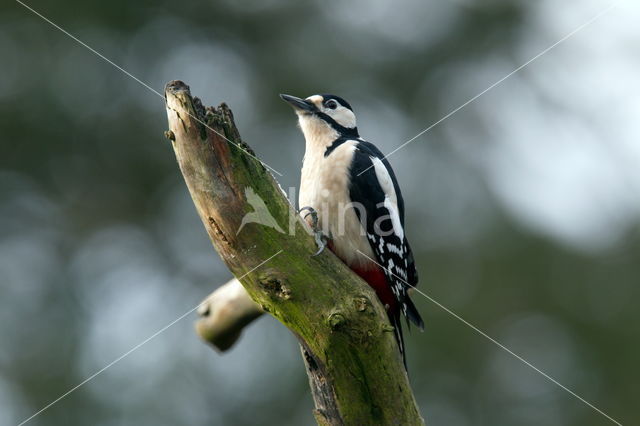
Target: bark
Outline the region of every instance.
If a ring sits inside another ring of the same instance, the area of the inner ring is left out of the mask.
[[[314,414],[320,425],[358,425],[381,424],[412,425],[423,424],[385,312],[373,290],[327,250],[316,258],[311,256],[316,250],[314,240],[270,173],[255,157],[253,152],[241,139],[230,110],[224,103],[217,108],[204,108],[198,99],[191,96],[188,85],[174,80],[165,89],[169,129],[167,136],[171,139],[178,163],[197,210],[216,250],[256,303],[290,329],[300,341],[316,407]],[[258,222],[245,221],[247,214]]]

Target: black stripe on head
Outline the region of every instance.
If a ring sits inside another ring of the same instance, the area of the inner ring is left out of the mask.
[[[335,95],[329,94],[321,94],[320,96],[324,97],[323,98],[323,102],[325,102],[330,99],[334,100],[344,107],[352,111],[353,111],[352,107],[351,106],[347,101],[340,97]]]
[[[337,131],[341,137],[356,138],[360,137],[358,132],[357,127],[349,128],[343,126],[336,122],[333,118],[326,114],[321,112],[315,112],[314,114],[321,119],[330,125],[333,129]]]

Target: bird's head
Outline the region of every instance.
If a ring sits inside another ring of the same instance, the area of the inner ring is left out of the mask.
[[[291,105],[298,116],[300,126],[307,139],[311,137],[321,137],[325,136],[330,139],[340,137],[350,137],[357,138],[358,134],[355,115],[349,103],[338,96],[326,94],[321,94],[310,96],[304,99],[284,94],[279,96]]]

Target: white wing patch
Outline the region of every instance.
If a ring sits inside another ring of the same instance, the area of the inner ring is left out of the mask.
[[[384,206],[390,213],[394,233],[399,237],[401,241],[404,239],[404,233],[400,219],[397,203],[397,198],[391,177],[388,172],[386,167],[380,159],[376,157],[370,156],[380,186],[385,194]]]

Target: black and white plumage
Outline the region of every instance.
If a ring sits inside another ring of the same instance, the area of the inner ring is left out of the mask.
[[[331,250],[375,289],[378,296],[386,307],[389,318],[393,325],[400,350],[404,360],[404,345],[400,319],[401,314],[409,321],[423,328],[423,322],[407,291],[419,281],[412,252],[406,237],[404,227],[404,201],[395,175],[389,163],[375,146],[359,137],[355,116],[351,107],[344,99],[333,95],[316,95],[303,99],[285,95],[280,96],[293,106],[299,118],[299,124],[305,137],[306,147],[302,171],[299,206],[312,209],[317,215],[318,227],[329,239],[328,245]]]

